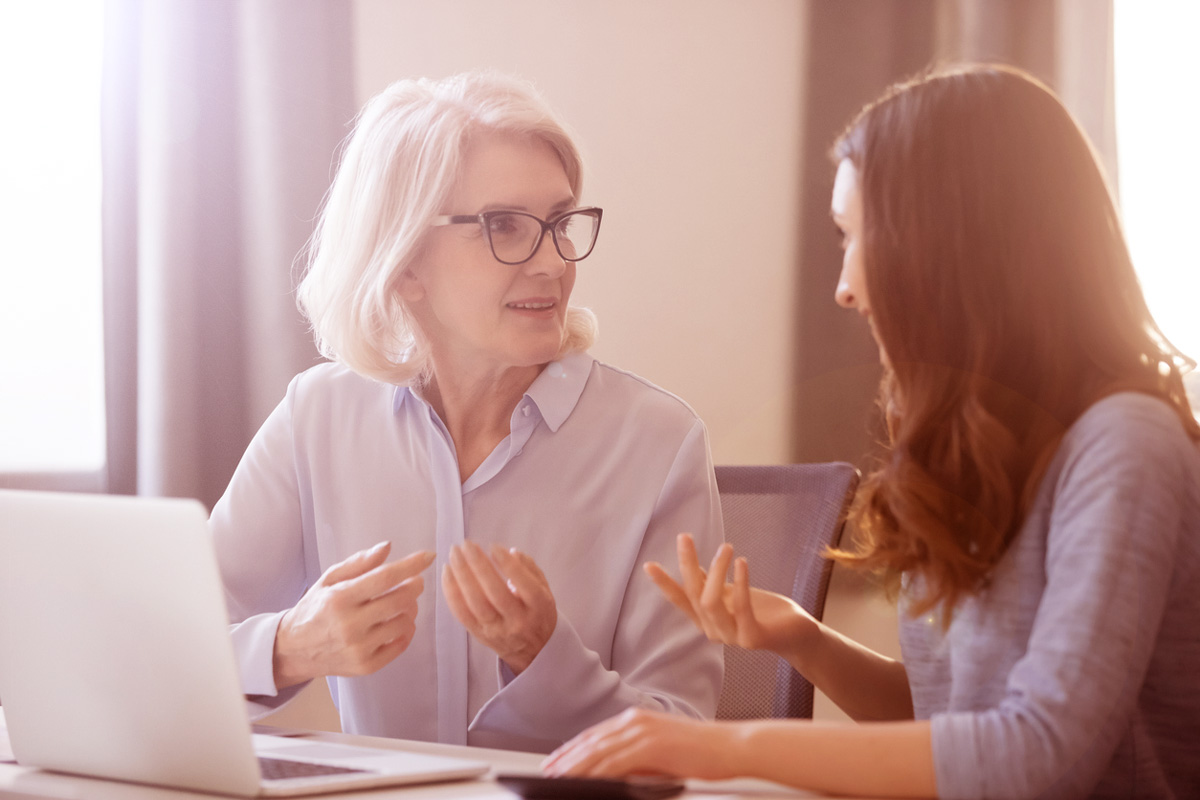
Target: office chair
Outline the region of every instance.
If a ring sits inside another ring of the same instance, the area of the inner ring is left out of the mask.
[[[762,466],[716,466],[716,475],[723,515],[726,540],[734,546],[735,554],[747,557],[751,585],[789,596],[817,619],[821,620],[833,562],[821,556],[827,546],[837,546],[844,525],[845,515],[857,487],[860,473],[848,463],[827,463]],[[724,681],[716,715],[718,719],[745,719],[765,717],[812,718],[814,687],[774,653],[726,646]]]

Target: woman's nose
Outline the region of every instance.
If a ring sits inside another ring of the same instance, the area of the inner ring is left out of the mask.
[[[566,262],[558,251],[551,232],[544,231],[532,256],[525,264],[527,271],[533,274],[546,274],[552,277],[562,274],[566,267]]]
[[[857,304],[857,300],[847,280],[840,280],[835,291],[835,299],[838,304],[845,308],[855,308]]]

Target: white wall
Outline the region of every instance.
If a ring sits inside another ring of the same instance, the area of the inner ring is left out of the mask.
[[[604,361],[632,370],[685,398],[708,423],[716,463],[779,463],[788,459],[792,316],[799,193],[800,109],[805,4],[789,0],[504,0],[355,0],[356,70],[360,104],[395,79],[422,75],[438,77],[477,67],[493,67],[534,81],[577,133],[586,160],[585,201],[606,209],[598,249],[580,267],[574,302],[592,308],[600,318],[601,336],[593,352]]]

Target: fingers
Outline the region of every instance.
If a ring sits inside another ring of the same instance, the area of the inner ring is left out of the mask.
[[[661,565],[655,562],[648,562],[643,567],[644,571],[672,604],[687,614],[694,624],[698,627],[703,627],[686,592],[665,570]]]
[[[612,748],[612,742],[636,719],[636,710],[630,709],[595,725],[579,734],[551,753],[540,765],[546,775],[589,775],[594,766],[604,758]]]
[[[497,653],[516,675],[529,666],[551,636],[557,624],[556,604],[547,580],[531,557],[514,549],[506,550],[494,545],[490,559],[475,543],[465,543],[452,549],[449,561],[442,573],[443,591],[452,613],[475,638]]]
[[[508,582],[478,545],[471,541],[452,548],[446,572],[453,578],[462,599],[473,618],[485,624],[490,623],[507,616],[512,616],[523,610],[523,604],[508,586]]]
[[[682,584],[693,605],[697,605],[704,586],[705,574],[699,563],[696,553],[694,542],[690,534],[682,533],[677,536],[677,552],[682,580]]]
[[[318,585],[329,586],[357,577],[382,564],[390,551],[390,542],[382,541],[368,549],[357,552],[346,559],[328,568],[318,581]]]
[[[365,602],[389,591],[406,580],[418,575],[432,565],[435,559],[435,554],[428,551],[417,551],[399,560],[380,565],[361,575],[343,582],[342,590],[347,592],[360,601]]]
[[[359,674],[369,674],[381,668],[405,651],[414,637],[416,629],[415,616],[406,614],[382,622],[369,629],[363,638],[362,645],[363,654],[359,658]]]
[[[479,628],[479,622],[470,609],[453,571],[448,564],[444,569],[441,577],[444,594],[451,611],[461,624],[470,631]]]
[[[748,571],[748,563],[744,557],[738,557],[734,563],[734,577],[733,588],[730,598],[730,608],[738,629],[744,632],[752,631],[758,623],[753,614]]]
[[[531,556],[514,548],[508,549],[493,544],[492,557],[506,578],[507,588],[526,606],[532,606],[554,601],[546,577]]]
[[[600,740],[592,744],[580,745],[562,754],[557,761],[544,767],[546,774],[554,776],[603,777],[617,777],[623,775],[621,761],[619,757],[624,743],[619,733],[612,738]]]
[[[733,553],[733,547],[726,542],[719,547],[710,566],[700,598],[700,614],[708,638],[734,644],[737,634],[737,626],[726,604],[725,597],[725,583]]]
[[[384,622],[403,615],[407,615],[415,618],[417,611],[417,601],[424,589],[424,578],[419,575],[408,579],[386,592],[371,599],[366,605],[371,618]]]
[[[632,708],[585,731],[551,754],[542,764],[543,772],[550,775],[568,775],[602,777],[614,777],[647,772],[671,774],[672,768],[657,751],[661,743],[659,714],[641,709]]]

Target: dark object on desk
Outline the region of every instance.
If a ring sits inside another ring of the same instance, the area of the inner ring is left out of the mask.
[[[843,530],[845,516],[858,485],[859,473],[852,464],[838,462],[763,466],[716,466],[715,471],[720,496],[726,540],[734,546],[735,554],[748,558],[751,585],[790,597],[816,619],[821,621],[833,563],[822,556],[827,546],[836,546]],[[768,651],[751,651],[729,646],[725,647],[725,676],[716,714],[717,719],[786,718],[812,718],[814,687],[785,661]]]
[[[648,800],[673,797],[684,790],[684,782],[675,779],[662,777],[634,776],[623,779],[608,779],[565,777],[546,777],[534,775],[498,774],[495,779],[504,787],[529,800]]]

